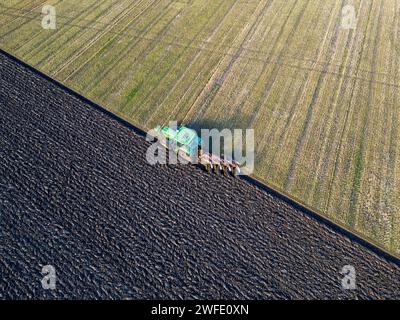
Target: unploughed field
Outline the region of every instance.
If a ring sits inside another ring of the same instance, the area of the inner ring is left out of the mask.
[[[400,0],[353,0],[357,15],[357,27],[353,31],[341,28],[342,9],[349,0],[262,0],[258,1],[206,0],[173,1],[169,0],[71,0],[67,1],[55,0],[2,0],[0,8],[0,47],[133,123],[147,129],[174,119],[195,128],[255,128],[256,164],[254,176],[294,196],[313,208],[376,241],[393,253],[400,254],[400,119],[399,86],[400,48],[399,20]],[[44,30],[41,26],[43,4],[53,4],[57,11],[57,30]]]

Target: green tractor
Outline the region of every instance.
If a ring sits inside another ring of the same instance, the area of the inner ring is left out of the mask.
[[[157,126],[155,130],[159,142],[165,147],[174,151],[182,158],[192,163],[199,163],[208,171],[213,171],[216,173],[221,172],[225,174],[231,174],[235,176],[240,173],[240,166],[236,161],[225,159],[204,151],[201,148],[201,140],[198,136],[195,130],[182,126],[176,128],[176,129],[166,126]]]
[[[198,158],[199,147],[201,143],[200,139],[197,134],[196,131],[182,126],[176,129],[166,126],[163,127],[159,126],[154,129],[158,135],[158,140],[164,147],[168,148],[172,148],[179,156],[188,161],[192,162]]]

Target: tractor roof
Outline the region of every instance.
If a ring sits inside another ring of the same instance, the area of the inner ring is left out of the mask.
[[[177,142],[178,142],[184,145],[188,145],[192,143],[192,142],[196,140],[196,143],[198,143],[198,137],[196,131],[185,127],[180,127],[182,128],[179,128],[176,138]]]
[[[177,129],[172,128],[167,126],[162,127],[158,126],[155,130],[159,132],[165,136],[167,138],[175,141],[183,145],[188,146],[193,144],[194,143],[198,145],[199,143],[200,145],[200,140],[195,130],[187,128],[188,127],[181,127]]]
[[[177,131],[167,126],[163,127],[162,127],[161,131],[163,135],[170,139],[175,139],[177,132]]]

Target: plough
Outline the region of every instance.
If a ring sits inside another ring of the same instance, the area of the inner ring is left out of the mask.
[[[237,176],[240,172],[240,164],[233,160],[225,158],[224,156],[220,157],[214,154],[202,150],[201,144],[201,140],[197,135],[196,131],[183,126],[174,129],[167,126],[163,127],[159,126],[155,128],[156,136],[161,144],[166,148],[171,149],[184,159],[192,163],[195,162],[201,165],[209,172],[222,173],[226,175],[230,175]]]

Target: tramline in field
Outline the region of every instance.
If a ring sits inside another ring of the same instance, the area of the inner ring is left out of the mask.
[[[236,176],[241,173],[239,163],[232,159],[229,159],[224,156],[220,157],[219,156],[202,149],[201,139],[197,134],[195,130],[182,126],[175,129],[167,126],[158,126],[154,129],[157,135],[156,137],[160,143],[162,145],[168,149],[172,150],[180,157],[193,164],[199,164],[205,168],[209,172],[213,171],[216,173],[222,173],[225,175],[231,175]]]

